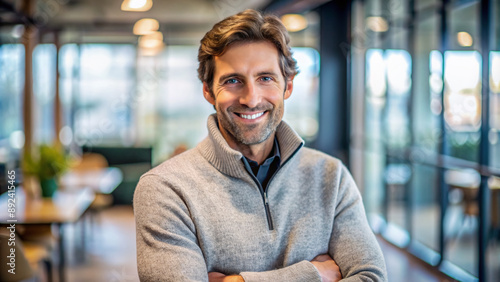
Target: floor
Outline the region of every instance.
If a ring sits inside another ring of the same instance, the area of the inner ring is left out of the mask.
[[[477,250],[478,242],[478,229],[479,223],[477,217],[464,215],[463,205],[458,204],[452,204],[448,206],[445,218],[445,231],[446,247],[445,258],[466,271],[476,276],[478,272],[477,269],[478,254]],[[415,206],[413,212],[413,238],[423,244],[434,250],[438,250],[439,230],[438,231],[440,208],[436,205],[428,205],[426,206]],[[489,242],[487,254],[488,274],[488,281],[497,281],[500,274],[500,240],[492,238]],[[402,229],[405,229],[405,216],[406,210],[403,205],[390,204],[389,215],[389,221]]]
[[[394,246],[382,239],[377,238],[384,254],[388,273],[389,281],[393,281],[400,282],[398,281],[413,282],[434,282],[455,281],[442,274],[431,268],[431,267],[410,255],[403,252],[398,248]]]
[[[133,212],[130,206],[117,206],[102,212],[96,221],[93,230],[87,229],[85,252],[83,259],[78,250],[81,242],[80,237],[81,232],[80,225],[70,226],[66,229],[67,246],[69,262],[69,268],[67,274],[67,282],[84,282],[91,281],[96,282],[139,281],[136,268],[135,231]],[[411,256],[402,252],[397,248],[381,239],[378,239],[386,260],[389,277],[389,281],[405,281],[414,282],[452,281]],[[46,281],[42,276],[38,281]],[[73,244],[70,242],[78,242]]]

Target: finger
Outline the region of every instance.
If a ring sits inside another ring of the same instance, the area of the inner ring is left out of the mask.
[[[323,255],[319,255],[314,258],[313,261],[324,262],[324,261],[333,260],[328,254],[321,254]]]
[[[218,272],[209,272],[208,275],[209,278],[220,278],[226,276],[222,273]]]

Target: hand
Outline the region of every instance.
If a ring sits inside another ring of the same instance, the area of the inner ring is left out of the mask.
[[[222,273],[216,272],[209,272],[208,274],[209,282],[244,282],[244,278],[238,275],[233,275],[227,276]]]
[[[339,267],[331,257],[327,254],[322,254],[324,255],[319,255],[314,258],[311,262],[316,268],[320,274],[322,282],[333,282],[340,281],[342,278]]]

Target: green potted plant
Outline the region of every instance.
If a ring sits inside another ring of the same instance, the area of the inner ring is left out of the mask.
[[[24,174],[37,177],[39,181],[43,197],[51,197],[58,188],[57,182],[58,178],[69,166],[69,159],[62,149],[56,146],[40,145],[34,155],[25,155],[23,165]]]

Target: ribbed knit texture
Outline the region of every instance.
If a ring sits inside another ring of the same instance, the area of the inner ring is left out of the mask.
[[[218,129],[216,117],[212,115],[208,121],[209,136],[195,148],[165,162],[143,175],[137,187],[134,197],[134,212],[136,217],[138,270],[141,281],[208,281],[207,273],[213,271],[229,274],[239,274],[247,281],[321,281],[319,273],[309,260],[320,254],[329,253],[339,266],[345,281],[387,281],[384,259],[374,236],[367,223],[360,195],[347,169],[336,159],[320,152],[306,148],[299,149],[304,141],[283,121],[276,131],[283,165],[268,185],[268,198],[274,229],[269,230],[262,196],[257,186],[244,167],[241,153],[230,148]]]

